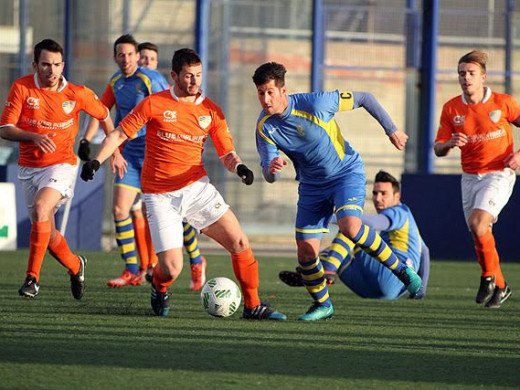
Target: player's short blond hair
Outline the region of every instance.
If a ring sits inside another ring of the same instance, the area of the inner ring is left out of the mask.
[[[482,51],[478,50],[473,50],[460,58],[458,64],[459,65],[462,63],[474,63],[478,64],[481,68],[483,73],[486,73],[486,67],[488,60],[488,54]]]

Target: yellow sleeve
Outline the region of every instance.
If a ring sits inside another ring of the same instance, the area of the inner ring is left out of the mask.
[[[341,92],[340,90],[339,95],[339,111],[348,111],[353,110],[354,106],[354,97],[352,92],[350,91],[345,91]]]

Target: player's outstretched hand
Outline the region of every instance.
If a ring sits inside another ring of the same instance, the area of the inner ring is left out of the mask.
[[[248,170],[247,166],[243,164],[239,164],[236,169],[237,173],[237,175],[241,178],[243,183],[247,185],[251,185],[252,184],[254,180],[254,176],[253,172],[249,169]]]
[[[92,160],[85,163],[84,164],[82,168],[81,174],[80,176],[83,181],[86,181],[93,180],[95,172],[99,170],[100,166],[100,162],[97,160]]]
[[[408,139],[408,135],[407,134],[403,132],[398,130],[393,133],[389,136],[389,138],[392,144],[399,150],[403,150],[406,144]]]
[[[90,159],[90,151],[91,153],[90,147],[90,143],[89,141],[85,139],[81,139],[79,143],[78,151],[78,155],[81,160],[85,161],[89,161]]]

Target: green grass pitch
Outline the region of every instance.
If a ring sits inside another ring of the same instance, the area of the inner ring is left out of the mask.
[[[24,278],[27,251],[0,252],[0,389],[179,389],[276,388],[287,389],[411,388],[520,388],[520,263],[502,265],[513,291],[511,298],[498,310],[484,309],[473,302],[480,274],[476,262],[432,262],[431,279],[427,300],[422,301],[399,300],[391,302],[360,299],[338,282],[330,289],[336,312],[335,317],[328,322],[302,323],[295,320],[311,304],[305,289],[285,287],[277,278],[278,270],[295,268],[295,259],[259,256],[262,298],[290,316],[287,322],[251,322],[240,319],[239,313],[227,319],[212,318],[202,310],[199,293],[189,291],[189,268],[185,269],[181,277],[170,290],[172,309],[168,317],[160,318],[153,316],[149,307],[149,285],[112,290],[105,286],[106,280],[121,273],[122,265],[116,253],[87,253],[87,291],[82,301],[75,301],[71,296],[68,276],[60,265],[47,255],[42,271],[40,295],[33,300],[19,297],[17,291]],[[225,276],[233,278],[231,262],[227,256],[208,256],[208,277]]]

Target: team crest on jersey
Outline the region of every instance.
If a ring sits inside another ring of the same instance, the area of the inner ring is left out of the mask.
[[[297,126],[296,127],[296,128],[298,132],[301,137],[304,137],[305,135],[304,127],[300,125],[299,125]]]
[[[459,115],[457,115],[453,117],[453,122],[455,126],[463,126],[465,122],[465,116]]]
[[[26,101],[27,105],[29,109],[38,109],[40,108],[39,103],[39,99],[37,98],[32,97],[28,97]]]
[[[200,116],[198,119],[199,125],[202,129],[206,129],[211,123],[211,117],[209,116]]]
[[[177,111],[167,110],[163,112],[163,121],[172,123],[173,122],[177,122]]]
[[[74,109],[76,102],[71,100],[69,100],[64,102],[63,101],[62,106],[63,110],[66,114],[70,114]]]
[[[501,110],[495,110],[489,113],[489,115],[490,119],[495,123],[496,123],[500,120],[501,116]]]

